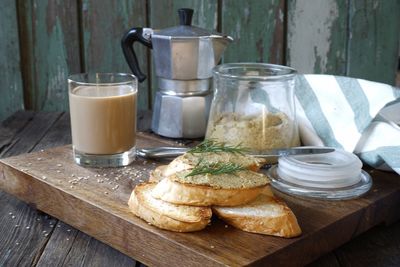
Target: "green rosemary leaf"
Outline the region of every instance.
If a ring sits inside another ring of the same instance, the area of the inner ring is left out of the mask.
[[[212,152],[216,153],[221,152],[236,153],[241,154],[243,155],[247,150],[239,145],[233,146],[227,145],[223,143],[210,139],[206,139],[201,143],[197,146],[189,150],[188,153],[203,153]]]
[[[202,158],[200,160],[192,170],[190,173],[185,176],[186,177],[198,175],[203,174],[220,175],[218,174],[234,173],[241,170],[247,169],[243,166],[239,164],[228,162],[229,163],[219,162],[204,162]]]

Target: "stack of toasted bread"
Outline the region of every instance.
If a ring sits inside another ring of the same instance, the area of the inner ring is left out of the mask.
[[[284,237],[293,237],[301,234],[301,230],[293,213],[284,202],[276,198],[270,190],[268,177],[258,171],[265,161],[244,154],[237,147],[233,148],[210,141],[207,141],[183,155],[176,158],[168,165],[158,167],[151,173],[149,182],[140,184],[135,187],[128,202],[131,211],[136,215],[151,224],[160,228],[180,232],[188,232],[201,230],[209,224],[213,213],[230,225],[245,231]]]

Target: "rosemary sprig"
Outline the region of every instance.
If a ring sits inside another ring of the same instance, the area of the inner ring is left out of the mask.
[[[192,169],[190,173],[185,176],[186,177],[193,176],[201,174],[207,174],[216,175],[230,173],[234,173],[241,170],[247,169],[243,166],[239,164],[228,162],[227,163],[221,162],[204,162],[203,158],[202,157],[193,169]]]
[[[223,143],[210,139],[207,139],[195,147],[189,150],[188,153],[201,153],[212,152],[216,153],[221,152],[238,153],[243,155],[247,150],[239,145],[233,146],[227,145]]]

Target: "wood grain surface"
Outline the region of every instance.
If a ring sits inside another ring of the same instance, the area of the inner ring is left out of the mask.
[[[99,241],[52,217],[37,210],[35,206],[31,206],[0,190],[0,266],[85,266],[118,266],[122,264],[126,266],[136,266],[136,261],[130,258]],[[69,113],[56,113],[52,115],[44,112],[38,113],[27,111],[20,111],[11,116],[0,125],[0,157],[7,157],[71,143]],[[148,127],[148,121],[151,116],[147,113],[139,113],[138,128]]]
[[[48,238],[43,231],[47,233],[50,223],[54,224],[55,220],[31,207],[27,204],[18,200],[2,191],[0,191],[1,212],[0,219],[1,242],[0,243],[0,265],[5,266],[25,266],[34,265],[40,256],[40,252],[47,242]],[[23,130],[33,124],[35,113],[31,112],[17,112],[2,123],[2,127],[0,128],[1,136],[6,136],[1,144],[1,157],[10,156],[28,152],[25,147],[32,147],[40,140],[33,137],[24,139],[25,144],[29,143],[32,145],[15,146],[23,136]],[[39,128],[37,131],[43,133]]]
[[[228,48],[224,56],[224,62],[265,62],[279,64],[284,64],[285,61],[284,56],[285,45],[284,40],[285,32],[284,28],[286,17],[284,5],[285,1],[281,0],[265,1],[250,0],[242,1],[226,0],[222,2],[221,13],[221,31],[231,36],[236,40]]]
[[[348,50],[348,76],[362,78],[395,85],[396,69],[399,63],[400,19],[400,1],[392,0],[387,1],[371,0],[351,0],[349,8],[349,31]],[[384,69],[380,66],[388,66],[388,69]]]
[[[50,111],[61,110],[68,110],[68,101],[67,78],[69,74],[81,72],[79,33],[77,7],[77,1],[63,1],[59,0],[51,1],[19,1],[20,25],[20,35],[23,48],[21,51],[23,60],[22,69],[24,82],[25,98],[26,107],[29,109]]]
[[[5,0],[0,11],[0,61],[5,63],[0,66],[1,91],[0,106],[0,121],[23,107],[30,110],[68,111],[66,76],[72,73],[89,71],[130,72],[122,54],[119,43],[124,32],[133,27],[149,27],[160,29],[178,25],[177,8],[187,7],[195,9],[193,25],[233,35],[235,42],[229,45],[222,62],[265,62],[289,65],[304,73],[322,73],[349,76],[387,83],[394,85],[398,61],[400,11],[400,2],[396,0],[341,0],[319,1],[295,0],[270,0],[266,1],[250,0],[237,1],[233,0],[210,1],[206,0],[128,0],[115,1],[96,0],[46,0],[18,1]],[[135,44],[141,68],[150,78],[140,85],[138,105],[140,109],[151,109],[157,85],[152,64],[151,50]]]
[[[129,68],[123,55],[121,47],[121,38],[130,28],[137,27],[146,27],[146,19],[147,13],[145,1],[135,0],[112,1],[104,0],[83,0],[80,5],[82,22],[81,29],[82,33],[83,45],[82,51],[84,70],[86,72],[131,73],[132,72]],[[141,109],[149,109],[150,105],[149,94],[147,93],[149,84],[149,79],[144,82],[139,84],[138,99],[138,107]],[[142,71],[147,72],[148,66],[148,49],[140,45],[135,45],[135,51]]]
[[[1,94],[0,101],[0,121],[5,119],[16,111],[24,108],[23,97],[23,88],[21,72],[20,52],[18,31],[14,30],[18,28],[18,22],[16,2],[13,0],[7,0],[2,2],[2,7],[0,13],[0,71],[1,85],[0,90]]]
[[[400,2],[395,0],[383,1],[376,0],[322,1],[288,0],[287,41],[287,64],[297,69],[301,73],[307,74],[318,73],[341,75],[381,82],[394,85],[399,57],[398,52],[400,33],[399,29],[400,21]],[[381,68],[388,65],[388,69]]]
[[[235,266],[277,264],[290,267],[293,263],[287,255],[296,258],[296,265],[304,265],[348,241],[372,227],[383,222],[392,222],[399,219],[400,215],[396,212],[400,203],[400,182],[395,174],[386,173],[373,170],[369,171],[374,178],[374,186],[368,194],[360,199],[336,202],[297,198],[278,193],[295,212],[304,233],[300,238],[285,239],[242,232],[231,227],[226,228],[224,223],[216,219],[204,231],[180,234],[158,229],[135,217],[129,211],[126,203],[134,185],[147,179],[149,171],[155,168],[160,163],[139,159],[130,167],[111,169],[93,169],[83,168],[73,163],[71,149],[67,146],[22,155],[1,160],[0,175],[0,188],[71,225],[134,258],[151,265],[200,265],[214,266],[231,265]],[[160,140],[143,134],[138,137],[138,147],[145,147],[166,144]]]
[[[324,1],[288,0],[287,47],[287,64],[295,68],[301,73],[323,73],[341,75],[346,75],[347,45],[348,34],[347,30],[348,8],[348,1]]]
[[[0,266],[121,266],[144,266],[107,245],[81,232],[73,227],[37,210],[31,206],[0,190]],[[391,224],[381,224],[356,237],[351,241],[328,253],[312,263],[311,267],[346,266],[400,266],[400,220]],[[42,115],[29,111],[20,111],[11,116],[0,125],[0,157],[18,155],[29,151],[20,149],[30,147],[37,151],[55,146],[65,145],[71,142],[70,136],[69,117],[67,113],[62,113],[46,132],[32,136],[24,135],[24,142],[37,145],[14,146],[19,142],[20,134],[24,129],[36,123],[35,117]],[[149,129],[149,121],[152,113],[140,113],[138,119],[138,125],[141,130]],[[293,265],[299,266],[301,262],[287,254]],[[170,144],[186,143],[186,140],[171,140]],[[399,213],[395,211],[390,221],[395,220]],[[336,233],[340,234],[342,229],[335,229]],[[400,199],[393,199],[394,203],[398,203]],[[156,136],[150,137],[157,140]],[[322,245],[327,242],[323,240]],[[41,131],[38,126],[37,131]]]

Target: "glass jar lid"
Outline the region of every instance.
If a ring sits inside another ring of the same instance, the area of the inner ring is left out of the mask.
[[[214,38],[223,37],[227,37],[219,33],[205,29],[190,25],[192,24],[193,9],[187,8],[182,8],[178,10],[180,25],[164,29],[154,32],[153,37],[151,38],[164,37],[172,38],[197,39],[203,37],[211,36]]]
[[[273,167],[267,172],[270,177],[272,185],[279,190],[289,194],[299,195],[305,197],[313,197],[327,199],[349,199],[357,197],[367,192],[372,187],[372,181],[370,176],[366,172],[362,170],[362,163],[356,155],[342,150],[336,150],[333,152],[324,154],[300,155],[281,157],[278,161],[278,165]]]

